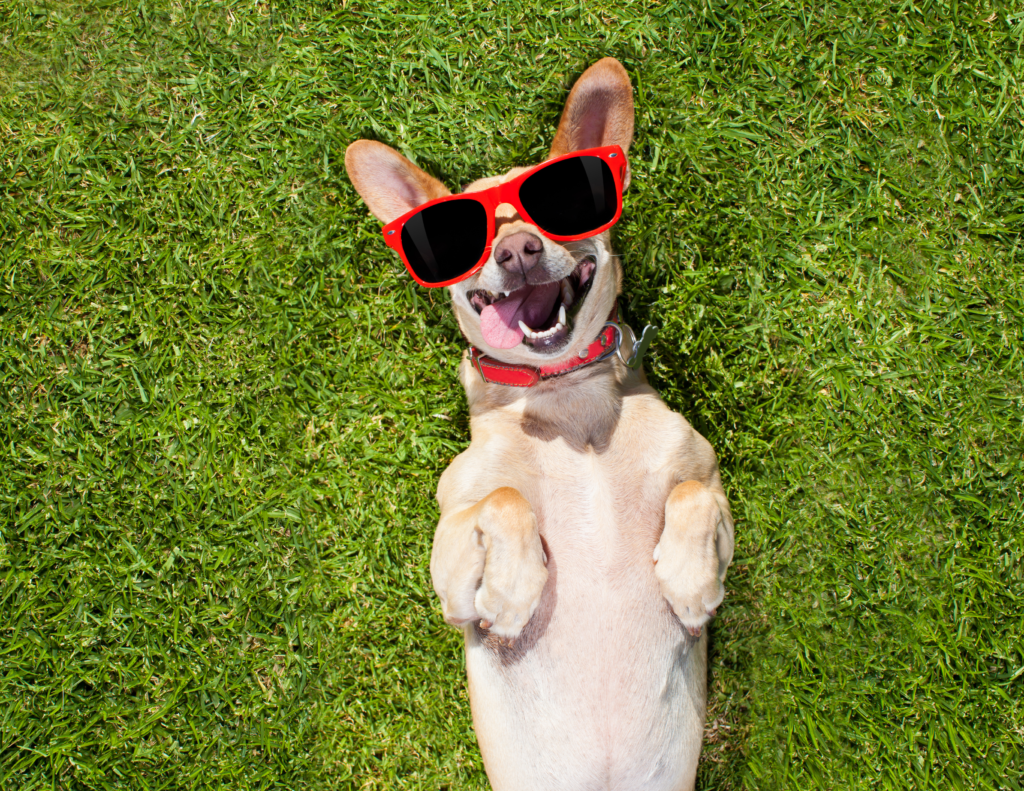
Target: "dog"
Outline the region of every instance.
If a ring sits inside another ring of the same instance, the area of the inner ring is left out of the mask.
[[[546,163],[473,182],[458,196],[393,149],[375,141],[357,140],[345,151],[348,176],[415,278],[426,285],[447,285],[458,324],[470,345],[458,370],[470,407],[471,443],[441,475],[437,493],[440,515],[430,561],[431,578],[446,620],[464,631],[466,669],[474,725],[488,778],[496,791],[635,789],[674,791],[694,788],[706,710],[706,625],[724,598],[724,579],[734,551],[733,522],[712,446],[662,401],[635,362],[642,346],[616,318],[623,269],[611,249],[609,216],[621,210],[621,193],[630,181],[627,153],[633,137],[634,113],[631,81],[619,61],[606,57],[582,73],[569,95]],[[558,213],[564,209],[583,219],[575,226]]]

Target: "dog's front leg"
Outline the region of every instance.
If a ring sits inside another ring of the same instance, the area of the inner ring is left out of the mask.
[[[441,518],[435,536],[430,566],[434,588],[441,601],[445,620],[461,627],[475,621],[499,636],[509,638],[517,637],[536,609],[548,574],[536,518],[530,505],[517,489],[504,487],[495,490],[473,506]]]
[[[662,592],[682,624],[694,636],[699,636],[703,626],[713,615],[724,597],[724,579],[733,554],[733,524],[728,502],[722,493],[691,480],[675,485],[666,502],[665,526],[660,540],[654,551],[655,574],[660,583]]]

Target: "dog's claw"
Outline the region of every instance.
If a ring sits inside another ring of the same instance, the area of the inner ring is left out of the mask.
[[[709,612],[707,613],[710,619],[716,617],[717,612],[717,608],[713,608],[707,611]]]
[[[696,627],[685,627],[691,636],[695,638],[699,638],[701,634],[702,630],[701,625]]]
[[[489,629],[493,625],[492,622],[488,621],[482,618],[479,623],[480,628],[485,629]]]

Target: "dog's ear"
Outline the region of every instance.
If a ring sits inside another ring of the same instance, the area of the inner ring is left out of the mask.
[[[345,158],[346,168],[350,179],[358,192],[374,215],[386,224],[416,207],[433,199],[449,195],[450,191],[439,181],[426,173],[393,149],[379,142],[358,139],[347,147]]]
[[[627,72],[616,59],[609,57],[601,60],[589,67],[576,82],[569,95],[549,154],[549,158],[584,149],[617,144],[627,153],[632,140],[634,125],[634,109],[631,84]]]

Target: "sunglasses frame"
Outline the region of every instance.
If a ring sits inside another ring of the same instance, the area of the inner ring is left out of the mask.
[[[382,230],[386,244],[397,252],[409,273],[417,283],[427,288],[445,287],[465,280],[480,270],[489,259],[495,235],[495,211],[499,205],[509,204],[515,208],[521,219],[533,225],[544,236],[554,241],[574,241],[596,235],[608,229],[620,219],[623,206],[623,185],[628,161],[620,146],[613,145],[576,151],[545,161],[509,181],[478,192],[463,193],[441,197],[420,205],[385,225]],[[526,180],[543,169],[562,161],[583,156],[599,157],[610,169],[615,183],[617,196],[617,209],[611,220],[586,233],[565,236],[548,233],[533,221],[519,200],[519,189]],[[414,271],[407,258],[402,245],[402,230],[406,222],[428,207],[443,203],[461,200],[472,200],[482,205],[487,217],[487,242],[479,261],[465,273],[449,280],[434,283],[423,281]]]

